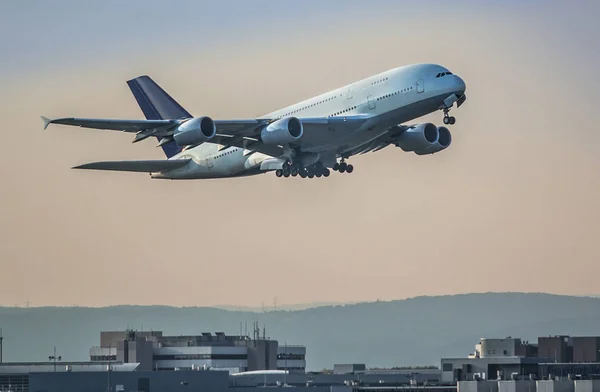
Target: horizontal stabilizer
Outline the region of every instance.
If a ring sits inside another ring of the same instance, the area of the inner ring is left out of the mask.
[[[129,161],[109,161],[89,163],[74,167],[72,169],[104,170],[117,171],[154,173],[181,168],[190,162],[192,159],[175,159],[173,160],[151,160]]]

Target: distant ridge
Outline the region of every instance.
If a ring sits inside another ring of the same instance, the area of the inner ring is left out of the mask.
[[[464,357],[473,350],[480,337],[518,337],[535,342],[537,337],[558,334],[585,335],[600,335],[600,298],[533,293],[482,293],[432,297],[422,296],[401,300],[370,302],[351,304],[324,304],[299,310],[272,310],[265,307],[266,312],[246,310],[242,311],[205,307],[140,306],[126,305],[97,308],[81,307],[49,307],[27,308],[0,307],[0,326],[4,333],[4,361],[42,361],[49,356],[54,345],[64,360],[88,360],[89,347],[99,344],[99,331],[130,328],[141,330],[162,330],[166,334],[198,334],[205,331],[222,331],[235,335],[256,320],[261,326],[266,325],[267,335],[289,344],[306,344],[308,369],[330,368],[334,363],[365,363],[371,367],[383,367],[419,365],[439,365],[439,357]]]

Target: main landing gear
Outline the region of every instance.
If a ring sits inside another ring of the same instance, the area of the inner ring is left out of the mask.
[[[447,125],[451,125],[455,124],[456,120],[455,117],[449,115],[450,108],[445,108],[443,109],[444,113],[443,123]]]
[[[319,162],[308,167],[304,168],[297,167],[288,163],[284,164],[282,169],[275,170],[276,177],[284,177],[286,178],[291,176],[293,177],[300,176],[301,178],[328,177],[330,174],[330,170],[326,168]]]
[[[299,176],[302,178],[329,177],[331,173],[329,169],[323,166],[321,162],[318,162],[313,165],[304,168],[300,168],[285,162],[282,168],[275,171],[276,177],[283,177],[287,178],[291,176],[294,177]],[[354,168],[351,164],[347,164],[342,158],[341,162],[334,165],[333,170],[342,173],[352,173]]]
[[[342,173],[346,172],[347,173],[352,173],[354,168],[352,164],[347,164],[343,158],[340,162],[341,163],[337,163],[333,166],[333,170]]]

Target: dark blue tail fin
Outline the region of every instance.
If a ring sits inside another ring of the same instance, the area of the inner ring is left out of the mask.
[[[191,114],[188,112],[148,76],[145,75],[126,81],[137,102],[146,118],[150,120],[167,119],[192,118]],[[167,157],[170,158],[180,152],[181,148],[173,141],[163,144],[162,148]]]

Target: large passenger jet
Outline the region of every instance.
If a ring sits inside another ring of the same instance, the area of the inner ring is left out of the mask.
[[[330,169],[343,173],[351,173],[354,167],[345,161],[356,154],[380,150],[389,145],[399,147],[404,151],[423,155],[437,153],[449,147],[452,139],[447,127],[427,123],[404,125],[422,116],[439,110],[443,112],[443,124],[453,125],[456,119],[448,114],[452,106],[460,107],[466,100],[464,81],[443,66],[432,64],[415,64],[389,70],[254,119],[214,119],[205,115],[194,117],[148,76],[140,76],[127,82],[146,119],[140,120],[73,118],[50,119],[43,117],[45,130],[50,123],[135,133],[134,143],[155,136],[166,155],[167,160],[116,161],[88,163],[74,168],[149,173],[152,178],[169,179],[193,179],[239,177],[275,171],[277,177],[299,176],[303,178],[330,176]]]

